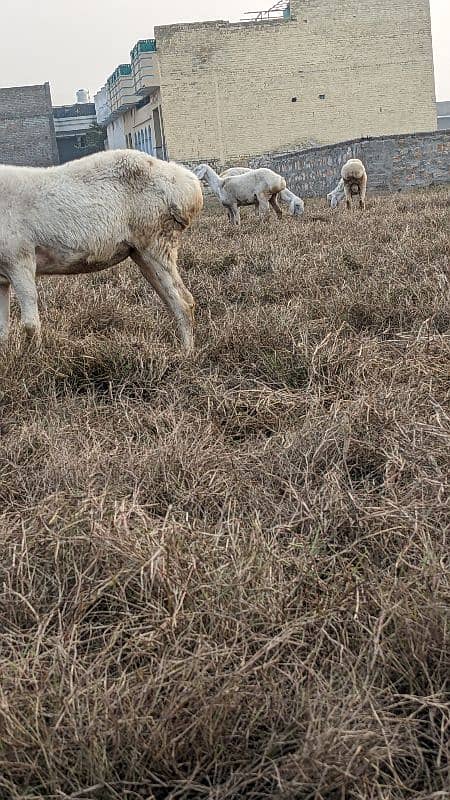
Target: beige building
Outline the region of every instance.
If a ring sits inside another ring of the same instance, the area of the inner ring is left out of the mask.
[[[155,28],[156,39],[142,40],[132,49],[130,63],[119,65],[102,91],[110,147],[134,147],[179,161],[213,161],[220,165],[234,163],[268,152],[281,152],[311,144],[326,144],[358,138],[437,130],[429,0],[293,0],[280,6],[280,17],[239,23],[215,22],[175,25]]]
[[[106,127],[108,147],[112,149],[125,147],[138,149],[161,158],[166,158],[163,135],[160,86],[159,62],[156,53],[156,43],[153,38],[137,42],[130,54],[130,63],[120,64],[108,79],[106,85],[99,90],[95,97],[96,110],[98,122]]]

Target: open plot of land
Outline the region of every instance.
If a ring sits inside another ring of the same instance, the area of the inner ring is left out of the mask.
[[[126,266],[91,277],[50,279],[40,284],[44,344],[39,351],[20,342],[16,311],[11,346],[0,358],[0,798],[165,799],[295,798],[299,800],[441,800],[448,795],[448,547],[449,373],[448,192],[443,189],[370,199],[367,214],[328,211],[320,201],[309,203],[304,220],[260,223],[248,212],[239,231],[228,225],[221,210],[210,209],[184,238],[179,266],[197,301],[197,352],[186,360],[178,348],[170,320],[136,270]]]

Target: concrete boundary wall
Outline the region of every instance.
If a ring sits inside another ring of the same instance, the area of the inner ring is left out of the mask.
[[[369,189],[396,191],[417,187],[423,187],[450,182],[450,129],[431,132],[360,139],[279,154],[269,154],[248,160],[248,165],[254,168],[266,166],[283,175],[292,191],[307,197],[322,196],[329,192],[338,182],[342,166],[349,157],[359,158],[365,163],[369,178]]]

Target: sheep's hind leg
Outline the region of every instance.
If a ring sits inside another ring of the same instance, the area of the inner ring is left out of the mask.
[[[38,303],[37,290],[35,281],[36,265],[34,255],[29,254],[15,261],[14,267],[10,269],[9,276],[12,286],[15,292],[20,306],[21,314],[21,321],[26,333],[27,337],[36,341],[40,340],[41,327],[38,308]]]
[[[348,184],[344,182],[344,188],[346,203],[347,209],[350,210],[352,209],[352,197],[351,190]]]
[[[0,283],[0,345],[1,345],[7,342],[9,332],[10,310],[10,283]]]
[[[234,205],[229,207],[230,216],[230,220],[234,225],[239,226],[240,224],[240,211],[238,205]]]
[[[272,207],[279,218],[282,218],[283,214],[282,215],[282,210],[278,203],[278,196],[279,195],[275,194],[270,197],[269,202]]]
[[[191,294],[185,286],[175,264],[164,262],[150,251],[139,253],[133,253],[132,258],[138,265],[143,275],[153,287],[175,320],[183,346],[186,351],[192,351],[194,342],[193,337],[194,313],[195,303]]]
[[[361,211],[366,209],[366,204],[365,199],[366,201],[367,183],[367,177],[363,177],[360,187],[360,200],[359,202]]]

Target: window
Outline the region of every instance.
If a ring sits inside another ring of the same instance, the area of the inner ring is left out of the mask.
[[[326,96],[325,94],[319,94],[319,99],[324,100]]]
[[[153,149],[152,136],[151,127],[147,126],[146,130],[147,142],[147,149],[146,151],[149,155],[153,155]]]
[[[151,127],[149,125],[141,129],[134,134],[135,148],[150,155],[154,154],[153,153],[153,147]]]
[[[77,135],[76,140],[75,147],[78,149],[84,149],[88,146],[87,145],[86,135]]]

